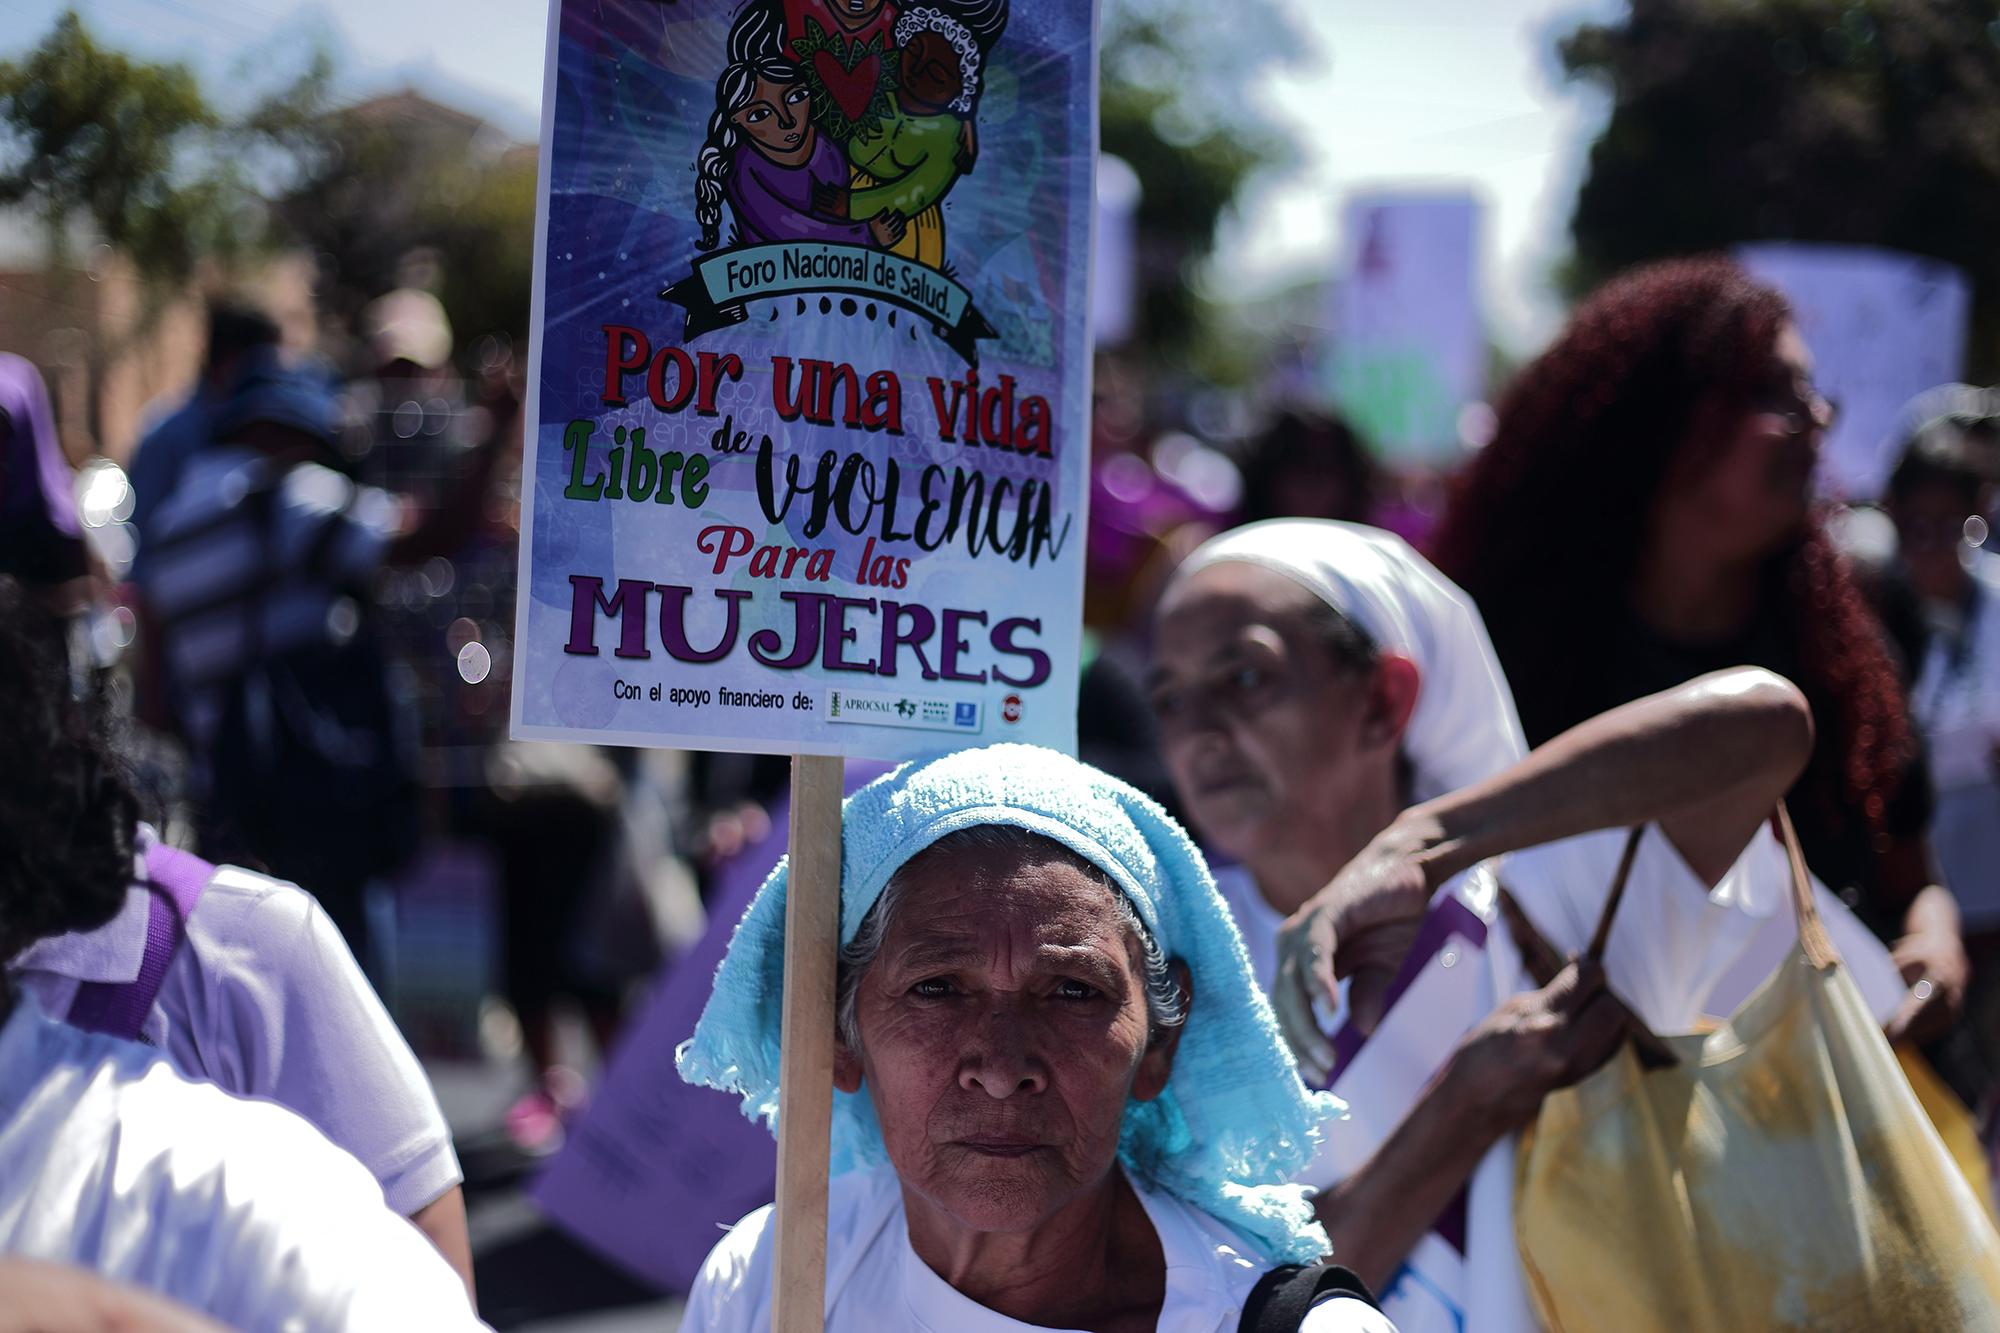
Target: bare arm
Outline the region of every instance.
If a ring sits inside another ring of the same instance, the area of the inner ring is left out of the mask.
[[[0,1258],[0,1333],[223,1333],[221,1325],[162,1297],[109,1281],[79,1268],[20,1258]]]
[[[476,1310],[476,1294],[467,1220],[462,1186],[454,1186],[409,1219],[426,1235],[460,1277]]]
[[[1696,874],[1712,886],[1727,872],[1807,764],[1814,736],[1809,706],[1794,685],[1773,673],[1755,667],[1719,671],[1602,714],[1560,734],[1500,776],[1407,811],[1392,827],[1405,846],[1414,845],[1432,888],[1488,857],[1601,829],[1656,822]]]
[[[1492,856],[1604,828],[1657,822],[1695,873],[1712,885],[1725,873],[1805,765],[1813,743],[1810,710],[1799,691],[1781,677],[1755,667],[1715,673],[1606,712],[1558,736],[1495,778],[1408,809],[1283,926],[1273,1001],[1281,1027],[1309,1074],[1330,1071],[1333,1052],[1310,1009],[1315,995],[1334,998],[1337,976],[1357,976],[1348,998],[1356,1020],[1367,1031],[1379,1015],[1383,995],[1435,890],[1451,877]]]

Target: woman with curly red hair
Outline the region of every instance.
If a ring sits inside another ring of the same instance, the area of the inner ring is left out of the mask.
[[[1645,265],[1607,284],[1579,308],[1553,345],[1519,375],[1501,401],[1496,436],[1464,473],[1436,539],[1436,563],[1475,598],[1512,685],[1531,746],[1601,711],[1724,666],[1753,662],[1797,681],[1812,704],[1818,733],[1811,762],[1789,798],[1809,862],[1894,948],[1912,991],[1889,1031],[1921,1041],[1939,1036],[1957,1016],[1968,975],[1954,900],[1934,879],[1925,832],[1931,802],[1899,674],[1884,637],[1813,506],[1812,471],[1834,408],[1813,386],[1810,357],[1783,296],[1722,257]]]

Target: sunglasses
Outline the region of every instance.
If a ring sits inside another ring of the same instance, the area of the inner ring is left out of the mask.
[[[1781,388],[1754,399],[1752,405],[1756,411],[1782,418],[1786,435],[1797,438],[1814,429],[1829,433],[1839,420],[1841,410],[1839,402],[1825,394],[1810,380],[1789,381]]]

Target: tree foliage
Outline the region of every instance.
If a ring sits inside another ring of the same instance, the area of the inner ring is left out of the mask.
[[[1967,269],[1975,283],[1975,359],[1993,365],[2000,318],[2000,69],[2000,5],[1986,0],[1633,0],[1625,18],[1575,29],[1558,47],[1565,71],[1610,93],[1611,117],[1594,145],[1570,224],[1576,251],[1571,283],[1583,288],[1634,262],[1761,239],[1878,245],[1943,259]]]
[[[49,225],[52,258],[62,262],[72,233],[80,224],[128,255],[149,276],[185,279],[202,257],[232,248],[241,195],[232,172],[200,160],[212,145],[221,122],[185,65],[140,61],[102,46],[73,11],[64,13],[41,44],[21,58],[0,62],[0,125],[7,137],[0,159],[0,203],[33,207]]]
[[[1104,11],[1100,93],[1100,133],[1103,150],[1129,162],[1143,189],[1138,213],[1141,270],[1139,336],[1155,350],[1183,348],[1195,335],[1202,313],[1191,290],[1188,270],[1211,252],[1218,221],[1253,172],[1287,160],[1289,140],[1250,94],[1260,73],[1299,44],[1271,0],[1245,0],[1220,6],[1188,0],[1115,0]]]

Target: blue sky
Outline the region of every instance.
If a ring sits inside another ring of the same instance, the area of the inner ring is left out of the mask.
[[[1617,8],[1613,0],[1285,0],[1309,48],[1253,92],[1294,129],[1303,155],[1296,170],[1257,184],[1223,234],[1214,274],[1218,290],[1255,294],[1327,266],[1335,252],[1342,193],[1356,187],[1471,185],[1487,206],[1483,259],[1486,305],[1496,336],[1516,350],[1528,350],[1551,330],[1559,311],[1547,288],[1587,142],[1603,113],[1593,96],[1559,85],[1551,53],[1554,38],[1577,21]],[[486,117],[525,139],[536,132],[546,11],[540,0],[217,0],[78,0],[77,6],[97,30],[132,50],[190,61],[216,89],[268,87],[273,72],[296,69],[315,39],[331,48],[351,92],[377,92],[409,84]],[[61,0],[0,0],[0,52],[13,52],[37,39],[65,6]]]

